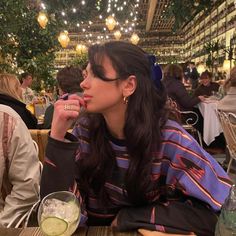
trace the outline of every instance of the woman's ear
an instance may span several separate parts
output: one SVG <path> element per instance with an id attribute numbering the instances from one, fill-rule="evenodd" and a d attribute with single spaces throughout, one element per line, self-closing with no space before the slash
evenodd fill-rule
<path id="1" fill-rule="evenodd" d="M 123 91 L 123 95 L 124 97 L 128 97 L 133 94 L 136 89 L 137 85 L 137 81 L 136 76 L 132 75 L 128 77 L 124 82 Z"/>

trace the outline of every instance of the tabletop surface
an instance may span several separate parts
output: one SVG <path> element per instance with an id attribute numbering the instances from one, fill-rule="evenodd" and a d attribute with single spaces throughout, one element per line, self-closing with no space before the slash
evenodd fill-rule
<path id="1" fill-rule="evenodd" d="M 204 142 L 208 145 L 214 141 L 216 137 L 220 135 L 223 131 L 219 120 L 217 114 L 217 105 L 218 101 L 216 100 L 209 100 L 209 102 L 201 102 L 197 105 L 203 117 L 203 138 Z"/>
<path id="2" fill-rule="evenodd" d="M 98 226 L 100 227 L 79 228 L 73 235 L 76 236 L 140 236 L 140 235 L 137 231 L 127 232 L 118 232 L 113 229 L 114 228 L 108 227 L 102 227 Z M 0 235 L 3 236 L 43 236 L 42 232 L 41 232 L 39 227 L 29 227 L 25 228 L 0 228 Z"/>

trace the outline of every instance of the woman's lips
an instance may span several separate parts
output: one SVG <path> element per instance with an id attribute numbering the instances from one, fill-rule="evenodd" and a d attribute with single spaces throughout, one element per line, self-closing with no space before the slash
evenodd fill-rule
<path id="1" fill-rule="evenodd" d="M 86 103 L 87 101 L 91 100 L 92 96 L 88 95 L 84 95 L 83 98 Z"/>

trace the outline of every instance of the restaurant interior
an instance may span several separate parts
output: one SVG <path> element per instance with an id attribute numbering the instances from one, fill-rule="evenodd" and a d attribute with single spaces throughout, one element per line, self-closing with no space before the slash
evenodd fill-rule
<path id="1" fill-rule="evenodd" d="M 45 126 L 45 113 L 48 107 L 56 102 L 59 97 L 58 86 L 56 78 L 58 71 L 68 66 L 84 66 L 88 61 L 88 48 L 95 44 L 101 44 L 111 41 L 124 41 L 136 45 L 155 58 L 154 65 L 160 69 L 160 79 L 164 80 L 166 69 L 170 65 L 178 65 L 182 72 L 181 83 L 187 95 L 201 99 L 191 106 L 186 106 L 175 98 L 175 90 L 172 97 L 170 93 L 171 89 L 167 88 L 169 108 L 183 128 L 193 136 L 202 148 L 212 155 L 230 177 L 231 181 L 236 185 L 236 103 L 232 99 L 231 105 L 235 108 L 226 112 L 219 110 L 219 103 L 228 93 L 227 83 L 231 78 L 231 71 L 236 65 L 236 0 L 78 0 L 18 0 L 12 1 L 0 0 L 0 73 L 8 73 L 16 75 L 20 79 L 25 72 L 30 74 L 33 83 L 29 85 L 35 94 L 25 103 L 27 109 L 37 118 L 37 126 L 28 130 L 37 147 L 39 160 L 44 163 L 50 127 Z M 33 228 L 24 234 L 19 231 L 0 231 L 0 235 L 41 235 L 39 228 Z M 214 84 L 218 89 L 207 90 L 205 95 L 202 89 L 205 74 L 209 78 L 209 84 Z M 91 232 L 81 233 L 77 235 L 120 235 L 110 231 L 96 233 L 91 228 Z M 197 86 L 193 86 L 192 70 L 197 71 Z M 200 94 L 196 94 L 199 87 Z M 23 222 L 19 222 L 16 228 Z"/>

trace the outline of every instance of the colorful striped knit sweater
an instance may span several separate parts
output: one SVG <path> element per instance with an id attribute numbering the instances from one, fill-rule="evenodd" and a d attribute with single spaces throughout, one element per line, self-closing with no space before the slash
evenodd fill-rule
<path id="1" fill-rule="evenodd" d="M 90 153 L 89 132 L 84 126 L 78 126 L 74 128 L 73 135 L 67 134 L 66 138 L 70 140 L 70 143 L 60 142 L 49 137 L 49 143 L 46 152 L 46 156 L 41 185 L 41 197 L 51 192 L 61 190 L 66 190 L 75 191 L 81 203 L 82 213 L 81 224 L 88 223 L 91 225 L 109 225 L 118 213 L 118 228 L 121 230 L 128 230 L 142 227 L 155 230 L 173 233 L 185 233 L 194 232 L 198 235 L 212 235 L 217 218 L 214 212 L 218 212 L 229 192 L 231 182 L 225 172 L 211 156 L 201 148 L 195 140 L 179 125 L 173 121 L 168 121 L 163 129 L 163 140 L 159 151 L 153 150 L 152 182 L 150 190 L 147 194 L 150 204 L 142 207 L 135 207 L 127 199 L 125 195 L 124 183 L 124 179 L 129 163 L 129 155 L 127 152 L 126 146 L 112 140 L 109 141 L 116 155 L 118 171 L 114 176 L 105 183 L 105 188 L 110 200 L 104 207 L 96 195 L 91 191 L 86 199 L 82 199 L 78 189 L 76 189 L 76 167 L 80 162 L 80 155 L 86 153 Z M 165 195 L 166 203 L 161 202 L 159 199 Z"/>

